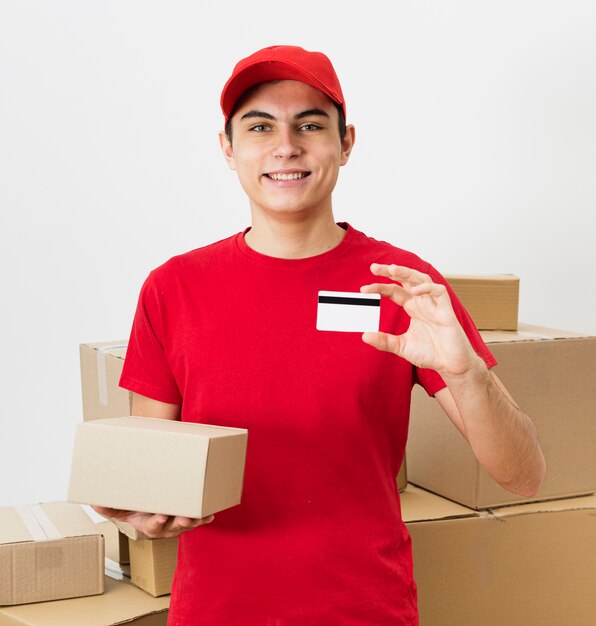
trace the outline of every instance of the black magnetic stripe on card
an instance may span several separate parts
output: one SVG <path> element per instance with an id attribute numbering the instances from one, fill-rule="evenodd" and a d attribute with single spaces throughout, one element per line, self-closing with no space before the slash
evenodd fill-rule
<path id="1" fill-rule="evenodd" d="M 375 299 L 352 297 L 328 296 L 318 296 L 318 303 L 343 304 L 352 305 L 367 306 L 380 307 L 380 299 Z"/>

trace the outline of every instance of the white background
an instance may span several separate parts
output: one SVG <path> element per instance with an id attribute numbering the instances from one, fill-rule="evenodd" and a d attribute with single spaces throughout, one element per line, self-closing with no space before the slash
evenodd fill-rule
<path id="1" fill-rule="evenodd" d="M 596 202 L 596 4 L 590 0 L 420 1 L 364 2 L 354 11 L 346 1 L 288 3 L 103 1 L 99 2 L 3 0 L 0 4 L 0 226 L 1 284 L 0 505 L 65 498 L 74 425 L 82 418 L 78 356 L 79 342 L 127 338 L 140 285 L 150 269 L 172 256 L 237 232 L 249 224 L 248 202 L 220 154 L 216 135 L 223 122 L 218 106 L 220 89 L 238 59 L 265 45 L 288 43 L 326 52 L 335 64 L 347 99 L 348 120 L 357 126 L 357 145 L 334 196 L 335 216 L 372 236 L 415 251 L 446 273 L 514 273 L 521 277 L 520 320 L 596 334 L 594 215 Z"/>

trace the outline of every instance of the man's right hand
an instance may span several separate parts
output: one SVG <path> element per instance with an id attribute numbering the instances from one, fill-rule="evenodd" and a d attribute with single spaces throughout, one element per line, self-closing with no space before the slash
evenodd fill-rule
<path id="1" fill-rule="evenodd" d="M 162 514 L 155 514 L 122 510 L 99 506 L 91 506 L 95 511 L 104 517 L 111 518 L 129 523 L 140 532 L 152 539 L 176 537 L 184 532 L 212 522 L 214 518 L 213 515 L 203 518 L 198 519 L 179 516 L 170 516 Z"/>

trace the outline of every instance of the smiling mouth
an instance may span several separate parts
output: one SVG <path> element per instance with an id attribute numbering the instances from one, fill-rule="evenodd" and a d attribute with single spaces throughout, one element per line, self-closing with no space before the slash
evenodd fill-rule
<path id="1" fill-rule="evenodd" d="M 289 173 L 268 173 L 264 175 L 273 180 L 298 180 L 306 177 L 310 175 L 310 172 L 293 172 Z"/>

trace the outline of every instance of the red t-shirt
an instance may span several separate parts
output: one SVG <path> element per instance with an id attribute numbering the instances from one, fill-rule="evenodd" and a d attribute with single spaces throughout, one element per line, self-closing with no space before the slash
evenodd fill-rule
<path id="1" fill-rule="evenodd" d="M 142 288 L 120 385 L 158 401 L 182 404 L 182 420 L 247 428 L 249 435 L 242 504 L 216 514 L 214 522 L 181 535 L 168 624 L 179 626 L 338 626 L 417 625 L 418 621 L 410 539 L 402 519 L 395 479 L 404 455 L 408 427 L 411 386 L 417 381 L 432 395 L 445 385 L 436 372 L 415 368 L 407 361 L 364 344 L 359 333 L 316 331 L 317 291 L 358 291 L 361 285 L 379 281 L 368 270 L 372 262 L 406 265 L 432 275 L 433 281 L 445 281 L 431 266 L 413 254 L 368 237 L 346 224 L 347 233 L 336 248 L 314 257 L 295 260 L 267 257 L 247 247 L 242 233 L 171 259 L 152 272 Z M 380 330 L 398 334 L 406 330 L 410 320 L 402 308 L 382 298 Z M 457 298 L 450 291 L 456 313 L 474 347 L 490 368 L 495 362 Z"/>

